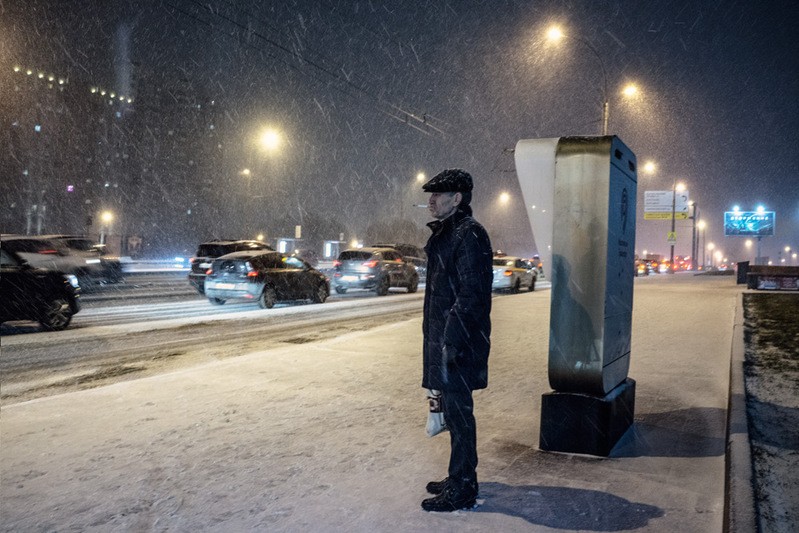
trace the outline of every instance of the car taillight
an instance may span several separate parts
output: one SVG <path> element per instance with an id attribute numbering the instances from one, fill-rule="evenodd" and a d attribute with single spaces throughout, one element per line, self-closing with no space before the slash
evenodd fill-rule
<path id="1" fill-rule="evenodd" d="M 36 253 L 43 254 L 58 254 L 58 251 L 54 249 L 43 249 L 45 250 L 40 250 Z"/>
<path id="2" fill-rule="evenodd" d="M 258 273 L 257 271 L 251 270 L 247 272 L 247 277 L 257 277 Z"/>
<path id="3" fill-rule="evenodd" d="M 211 269 L 207 269 L 209 270 L 206 270 L 205 274 L 207 275 L 211 275 L 213 272 L 213 270 Z"/>
<path id="4" fill-rule="evenodd" d="M 377 266 L 378 265 L 378 261 L 374 260 L 370 261 L 368 261 L 363 263 L 362 265 L 367 267 L 369 268 L 373 268 Z"/>
<path id="5" fill-rule="evenodd" d="M 503 273 L 504 276 L 509 277 L 513 275 L 513 271 L 511 270 L 505 270 Z"/>

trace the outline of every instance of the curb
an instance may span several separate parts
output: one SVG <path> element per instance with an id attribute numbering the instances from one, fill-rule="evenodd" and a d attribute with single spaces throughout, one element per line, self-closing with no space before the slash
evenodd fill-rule
<path id="1" fill-rule="evenodd" d="M 736 308 L 731 351 L 730 384 L 728 407 L 725 480 L 725 507 L 723 531 L 731 533 L 758 531 L 754 495 L 751 453 L 746 408 L 746 400 L 744 374 L 745 344 L 744 339 L 743 293 L 738 300 Z"/>

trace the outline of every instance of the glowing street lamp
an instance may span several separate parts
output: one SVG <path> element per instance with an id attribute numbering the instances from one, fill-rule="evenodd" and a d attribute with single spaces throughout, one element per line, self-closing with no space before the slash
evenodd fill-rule
<path id="1" fill-rule="evenodd" d="M 548 29 L 546 35 L 548 40 L 552 42 L 557 42 L 563 39 L 570 39 L 581 43 L 587 47 L 596 57 L 602 72 L 603 77 L 602 104 L 602 135 L 607 135 L 608 128 L 609 114 L 608 87 L 608 81 L 607 72 L 603 61 L 597 50 L 586 40 L 580 37 L 567 35 L 557 26 L 553 26 Z"/>
<path id="2" fill-rule="evenodd" d="M 638 95 L 639 91 L 638 87 L 634 84 L 628 84 L 623 88 L 622 93 L 626 98 L 632 98 Z"/>
<path id="3" fill-rule="evenodd" d="M 505 205 L 509 203 L 510 199 L 510 195 L 506 192 L 502 192 L 499 196 L 499 200 L 500 204 Z"/>
<path id="4" fill-rule="evenodd" d="M 282 138 L 280 134 L 277 130 L 271 128 L 267 128 L 260 133 L 259 142 L 262 148 L 269 152 L 276 152 L 282 143 Z"/>

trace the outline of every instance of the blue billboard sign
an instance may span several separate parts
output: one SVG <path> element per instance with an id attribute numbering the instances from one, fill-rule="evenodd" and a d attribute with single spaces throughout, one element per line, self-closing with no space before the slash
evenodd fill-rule
<path id="1" fill-rule="evenodd" d="M 753 236 L 757 237 L 768 236 L 773 236 L 775 227 L 775 212 L 771 211 L 755 212 L 729 211 L 724 213 L 724 236 Z"/>

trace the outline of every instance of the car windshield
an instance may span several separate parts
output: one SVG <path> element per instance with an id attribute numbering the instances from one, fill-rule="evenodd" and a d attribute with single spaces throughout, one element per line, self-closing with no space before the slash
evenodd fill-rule
<path id="1" fill-rule="evenodd" d="M 202 257 L 218 257 L 234 251 L 230 245 L 214 244 L 211 245 L 200 245 L 196 255 Z"/>
<path id="2" fill-rule="evenodd" d="M 371 252 L 359 251 L 345 251 L 340 254 L 339 259 L 341 261 L 365 261 L 371 258 L 372 256 Z"/>
<path id="3" fill-rule="evenodd" d="M 248 269 L 246 261 L 234 260 L 219 260 L 214 262 L 213 269 L 215 273 L 246 273 Z"/>

